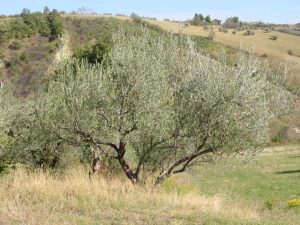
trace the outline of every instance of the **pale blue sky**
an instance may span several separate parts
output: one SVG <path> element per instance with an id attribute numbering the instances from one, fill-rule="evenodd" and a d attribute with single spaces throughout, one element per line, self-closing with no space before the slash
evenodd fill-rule
<path id="1" fill-rule="evenodd" d="M 14 14 L 18 13 L 24 8 L 28 8 L 33 11 L 42 10 L 46 4 L 51 9 L 55 8 L 59 10 L 63 10 L 69 12 L 77 9 L 83 6 L 87 7 L 98 13 L 102 13 L 106 12 L 130 14 L 131 12 L 135 12 L 143 16 L 156 17 L 160 19 L 166 18 L 177 19 L 181 20 L 190 18 L 197 12 L 207 15 L 208 14 L 215 18 L 224 19 L 230 16 L 239 16 L 244 21 L 260 21 L 282 23 L 300 23 L 300 0 L 215 0 L 9 0 L 0 0 L 0 14 Z"/>

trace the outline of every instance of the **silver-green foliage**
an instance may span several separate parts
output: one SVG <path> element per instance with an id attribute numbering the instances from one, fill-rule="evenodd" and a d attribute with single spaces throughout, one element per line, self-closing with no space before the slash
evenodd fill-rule
<path id="1" fill-rule="evenodd" d="M 46 92 L 42 93 L 36 105 L 37 117 L 48 130 L 69 144 L 88 144 L 101 150 L 103 154 L 117 159 L 128 177 L 134 182 L 140 179 L 140 171 L 157 173 L 157 184 L 175 173 L 180 172 L 209 156 L 252 155 L 261 150 L 268 139 L 269 125 L 274 116 L 291 108 L 294 97 L 282 88 L 280 82 L 273 82 L 268 74 L 267 67 L 254 57 L 241 53 L 235 67 L 226 66 L 226 55 L 220 63 L 210 59 L 198 52 L 189 38 L 178 39 L 174 37 L 166 38 L 153 38 L 145 30 L 140 37 L 121 30 L 113 36 L 113 47 L 107 58 L 102 64 L 90 65 L 88 63 L 71 60 L 66 61 L 53 80 L 49 84 Z M 125 161 L 129 150 L 132 158 L 138 165 L 134 172 Z"/>

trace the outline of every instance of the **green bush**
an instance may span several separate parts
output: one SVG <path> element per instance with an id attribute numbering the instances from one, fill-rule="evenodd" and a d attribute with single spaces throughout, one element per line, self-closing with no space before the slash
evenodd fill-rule
<path id="1" fill-rule="evenodd" d="M 214 39 L 216 35 L 213 29 L 211 28 L 209 32 L 208 38 L 211 40 L 213 40 Z"/>
<path id="2" fill-rule="evenodd" d="M 21 47 L 21 43 L 18 41 L 14 41 L 9 45 L 9 49 L 14 50 L 19 50 Z"/>
<path id="3" fill-rule="evenodd" d="M 24 52 L 22 52 L 19 57 L 20 61 L 27 62 L 28 59 L 26 53 Z"/>
<path id="4" fill-rule="evenodd" d="M 279 36 L 277 35 L 272 35 L 271 38 L 271 40 L 275 40 L 274 41 L 279 39 Z"/>
<path id="5" fill-rule="evenodd" d="M 62 36 L 63 32 L 63 23 L 61 18 L 56 10 L 53 10 L 48 16 L 48 21 L 51 35 L 55 37 L 57 37 Z"/>
<path id="6" fill-rule="evenodd" d="M 247 36 L 251 36 L 255 35 L 255 32 L 250 30 L 246 30 L 248 31 L 244 32 L 244 35 Z"/>
<path id="7" fill-rule="evenodd" d="M 0 61 L 3 60 L 4 60 L 5 56 L 4 52 L 1 48 L 0 51 Z"/>
<path id="8" fill-rule="evenodd" d="M 288 206 L 292 208 L 293 207 L 299 207 L 300 205 L 300 198 L 296 198 L 298 199 L 292 199 L 288 201 Z"/>
<path id="9" fill-rule="evenodd" d="M 265 201 L 265 205 L 267 209 L 271 210 L 278 206 L 279 204 L 279 200 L 278 198 L 273 196 L 273 197 L 270 198 Z"/>
<path id="10" fill-rule="evenodd" d="M 29 26 L 24 23 L 22 19 L 18 18 L 16 20 L 12 20 L 9 24 L 8 33 L 9 31 L 8 38 L 9 39 L 14 38 L 18 39 L 22 39 L 30 36 L 35 33 L 33 29 Z"/>
<path id="11" fill-rule="evenodd" d="M 4 173 L 10 169 L 13 165 L 13 162 L 10 156 L 7 154 L 6 149 L 9 145 L 10 141 L 10 138 L 4 130 L 3 132 L 3 126 L 2 128 L 1 126 L 2 130 L 0 130 L 0 175 Z M 1 98 L 0 101 L 1 103 Z M 1 117 L 0 119 L 1 121 Z"/>
<path id="12" fill-rule="evenodd" d="M 76 50 L 74 54 L 74 57 L 81 60 L 84 59 L 86 59 L 89 63 L 93 64 L 100 63 L 102 62 L 105 56 L 110 50 L 112 46 L 112 44 L 110 40 L 110 38 L 106 37 L 101 40 L 97 41 L 94 45 L 90 46 L 90 45 L 85 46 Z"/>
<path id="13" fill-rule="evenodd" d="M 5 156 L 0 156 L 0 175 L 4 174 L 5 173 L 11 168 L 15 165 L 14 164 L 13 161 L 9 158 Z"/>
<path id="14" fill-rule="evenodd" d="M 11 59 L 12 60 L 6 62 L 5 64 L 6 68 L 16 68 L 17 65 L 21 63 L 20 57 L 17 55 L 15 56 Z"/>
<path id="15" fill-rule="evenodd" d="M 52 41 L 49 43 L 49 44 L 48 48 L 50 53 L 54 52 L 58 49 L 60 45 L 60 41 L 57 39 Z"/>
<path id="16" fill-rule="evenodd" d="M 271 138 L 271 141 L 274 143 L 283 143 L 286 137 L 286 135 L 288 128 L 284 126 L 285 127 L 283 127 L 278 131 L 276 135 Z"/>
<path id="17" fill-rule="evenodd" d="M 290 55 L 294 55 L 293 49 L 292 51 L 291 49 L 286 52 Z"/>
<path id="18" fill-rule="evenodd" d="M 270 33 L 272 30 L 272 28 L 270 27 L 266 28 L 265 27 L 265 32 Z"/>

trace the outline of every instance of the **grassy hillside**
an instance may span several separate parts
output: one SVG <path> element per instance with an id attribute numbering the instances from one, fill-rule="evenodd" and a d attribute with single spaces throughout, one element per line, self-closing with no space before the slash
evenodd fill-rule
<path id="1" fill-rule="evenodd" d="M 300 155 L 299 145 L 289 147 L 268 149 L 253 162 L 247 165 L 236 163 L 229 165 L 222 163 L 218 166 L 206 165 L 189 172 L 189 174 L 178 176 L 166 183 L 162 189 L 150 189 L 151 185 L 144 187 L 132 186 L 122 175 L 109 179 L 102 175 L 89 180 L 85 169 L 79 168 L 70 169 L 65 175 L 55 174 L 39 171 L 27 173 L 23 168 L 1 178 L 0 187 L 0 224 L 8 225 L 13 224 L 101 224 L 188 224 L 223 225 L 228 224 L 295 225 L 299 224 L 300 216 L 300 208 L 288 208 L 287 201 L 300 195 L 298 188 L 300 184 L 298 159 Z"/>
<path id="2" fill-rule="evenodd" d="M 294 88 L 298 88 L 300 84 L 300 36 L 274 31 L 268 33 L 263 30 L 255 30 L 255 35 L 251 36 L 245 36 L 243 31 L 238 31 L 233 35 L 233 29 L 228 29 L 228 33 L 220 32 L 218 26 L 214 26 L 215 39 L 208 44 L 200 45 L 201 48 L 208 49 L 209 53 L 216 48 L 216 43 L 220 43 L 228 47 L 228 52 L 233 56 L 242 45 L 242 49 L 250 49 L 254 47 L 254 50 L 257 55 L 263 59 L 267 58 L 270 63 L 275 70 L 281 63 L 283 66 L 288 65 L 291 76 L 290 85 Z M 203 26 L 197 26 L 180 24 L 176 22 L 153 20 L 144 20 L 150 24 L 156 25 L 167 31 L 177 33 L 187 34 L 192 36 L 201 38 L 209 36 L 209 30 L 204 28 Z M 89 15 L 85 16 L 71 15 L 72 19 L 83 20 L 81 19 L 96 20 L 100 18 L 112 19 L 112 16 L 98 15 Z M 124 16 L 116 16 L 113 18 L 122 21 L 127 22 L 127 24 L 132 24 L 131 18 Z M 271 40 L 271 36 L 278 36 L 278 40 Z M 292 53 L 289 55 L 289 49 Z"/>
<path id="3" fill-rule="evenodd" d="M 228 33 L 219 32 L 218 27 L 214 27 L 215 34 L 215 41 L 219 42 L 223 44 L 234 48 L 238 48 L 242 45 L 245 49 L 255 47 L 255 53 L 259 56 L 266 55 L 269 59 L 272 64 L 278 65 L 278 63 L 286 61 L 295 77 L 296 81 L 300 83 L 300 43 L 300 37 L 293 35 L 281 33 L 282 32 L 272 31 L 271 33 L 267 33 L 261 30 L 256 30 L 254 36 L 247 36 L 243 35 L 244 31 L 236 32 L 236 34 L 232 34 L 232 30 L 228 29 Z M 151 23 L 160 26 L 165 29 L 176 33 L 180 33 L 192 35 L 203 36 L 208 36 L 209 32 L 202 27 L 196 26 L 190 26 L 186 27 L 174 22 L 163 21 L 147 20 Z M 273 35 L 277 35 L 279 39 L 275 41 L 269 38 Z M 293 50 L 293 55 L 288 55 L 288 50 Z"/>
<path id="4" fill-rule="evenodd" d="M 63 35 L 63 27 L 60 15 L 56 10 L 43 13 L 38 12 L 32 13 L 28 10 L 24 9 L 20 15 L 16 16 L 12 16 L 8 18 L 4 17 L 0 17 L 0 81 L 10 86 L 11 89 L 19 96 L 25 97 L 35 89 L 39 78 L 46 73 L 49 66 L 52 63 L 55 53 L 59 47 L 60 43 L 59 36 Z"/>
<path id="5" fill-rule="evenodd" d="M 35 87 L 35 83 L 38 79 L 38 77 L 45 73 L 48 67 L 52 62 L 53 58 L 52 43 L 49 43 L 48 38 L 37 35 L 20 40 L 11 40 L 7 42 L 0 44 L 0 47 L 3 54 L 3 59 L 0 63 L 0 79 L 4 82 L 9 85 L 16 90 L 16 93 L 21 96 L 27 96 Z M 14 43 L 18 43 L 19 47 L 15 48 L 11 48 Z"/>

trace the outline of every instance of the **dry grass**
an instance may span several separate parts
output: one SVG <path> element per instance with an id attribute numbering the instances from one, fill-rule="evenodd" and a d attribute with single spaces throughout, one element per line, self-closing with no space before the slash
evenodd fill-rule
<path id="1" fill-rule="evenodd" d="M 239 221 L 243 221 L 244 224 L 261 224 L 260 213 L 258 209 L 251 209 L 245 205 L 228 204 L 223 198 L 217 196 L 208 198 L 192 192 L 183 195 L 147 187 L 143 187 L 134 186 L 127 182 L 119 178 L 111 179 L 107 180 L 102 177 L 95 177 L 91 181 L 87 178 L 85 169 L 69 170 L 65 176 L 53 175 L 41 171 L 28 173 L 24 170 L 20 169 L 12 173 L 3 177 L 0 183 L 0 224 L 24 224 L 28 225 L 57 224 L 168 224 L 210 224 L 209 221 L 224 221 L 219 224 L 235 224 Z"/>

